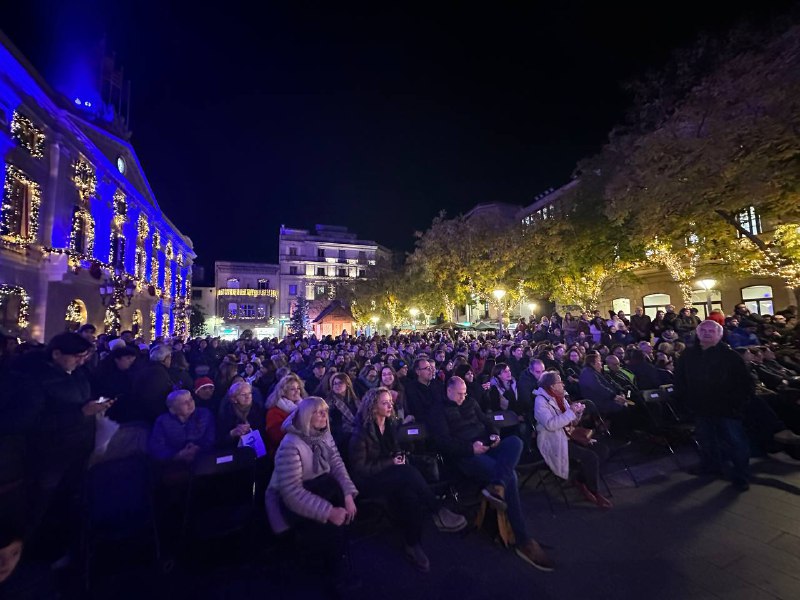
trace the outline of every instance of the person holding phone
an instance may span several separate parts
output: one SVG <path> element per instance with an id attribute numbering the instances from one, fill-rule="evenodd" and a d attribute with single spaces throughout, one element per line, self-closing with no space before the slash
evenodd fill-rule
<path id="1" fill-rule="evenodd" d="M 427 513 L 433 514 L 433 520 L 439 530 L 445 532 L 457 532 L 463 530 L 467 523 L 464 517 L 450 511 L 437 500 L 421 473 L 407 461 L 396 440 L 395 431 L 396 422 L 393 401 L 388 388 L 378 387 L 367 392 L 358 411 L 358 425 L 350 441 L 350 467 L 354 480 L 365 497 L 380 497 L 388 502 L 391 516 L 396 522 L 403 535 L 405 553 L 411 562 L 421 571 L 426 572 L 430 570 L 429 560 L 421 545 L 423 521 Z"/>

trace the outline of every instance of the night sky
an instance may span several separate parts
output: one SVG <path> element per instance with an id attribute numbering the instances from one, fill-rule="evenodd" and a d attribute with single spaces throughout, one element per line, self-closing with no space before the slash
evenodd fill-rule
<path id="1" fill-rule="evenodd" d="M 717 32 L 744 18 L 757 21 L 792 2 L 664 2 L 658 3 L 554 2 L 545 7 L 517 8 L 518 3 L 481 3 L 478 9 L 429 1 L 417 8 L 405 3 L 373 2 L 365 8 L 343 3 L 268 2 L 257 8 L 226 8 L 242 2 L 215 3 L 209 9 L 198 3 L 28 0 L 4 7 L 0 27 L 53 85 L 64 79 L 68 63 L 103 36 L 132 81 L 132 141 L 162 209 L 179 228 L 193 239 L 199 263 L 211 267 L 214 260 L 277 260 L 277 233 L 280 225 L 310 228 L 316 223 L 339 224 L 396 250 L 411 251 L 414 231 L 426 228 L 441 209 L 455 216 L 482 202 L 530 203 L 539 192 L 567 182 L 578 160 L 599 148 L 630 102 L 621 84 L 665 63 L 674 47 L 688 43 L 701 31 Z"/>

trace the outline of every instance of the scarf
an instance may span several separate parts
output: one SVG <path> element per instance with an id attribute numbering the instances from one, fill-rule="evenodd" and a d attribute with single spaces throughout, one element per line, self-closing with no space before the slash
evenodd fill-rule
<path id="1" fill-rule="evenodd" d="M 354 429 L 355 417 L 354 413 L 343 398 L 336 394 L 332 394 L 329 400 L 342 415 L 342 430 L 346 433 L 352 433 Z"/>
<path id="2" fill-rule="evenodd" d="M 314 474 L 319 474 L 329 472 L 330 470 L 327 447 L 323 440 L 327 429 L 323 430 L 312 430 L 311 434 L 307 436 L 302 434 L 298 433 L 299 437 L 311 448 L 313 460 L 312 463 L 312 470 Z"/>
<path id="3" fill-rule="evenodd" d="M 376 379 L 374 382 L 370 382 L 366 377 L 360 377 L 358 378 L 367 388 L 368 389 L 372 389 L 379 386 L 380 382 L 380 378 Z"/>
<path id="4" fill-rule="evenodd" d="M 283 397 L 279 397 L 275 402 L 275 406 L 281 410 L 286 413 L 292 413 L 296 408 L 296 404 L 289 400 Z"/>

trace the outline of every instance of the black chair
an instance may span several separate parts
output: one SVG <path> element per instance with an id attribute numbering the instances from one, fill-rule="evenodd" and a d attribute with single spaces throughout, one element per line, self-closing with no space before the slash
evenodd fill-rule
<path id="1" fill-rule="evenodd" d="M 459 480 L 463 479 L 458 471 L 449 465 L 441 454 L 431 447 L 428 429 L 423 423 L 411 423 L 400 426 L 397 430 L 396 437 L 399 447 L 409 453 L 409 462 L 419 469 L 436 495 L 440 497 L 451 497 L 456 503 L 460 502 L 460 495 L 458 489 Z"/>
<path id="2" fill-rule="evenodd" d="M 153 482 L 149 459 L 145 456 L 132 456 L 99 463 L 90 468 L 87 474 L 84 489 L 84 515 L 82 533 L 82 547 L 84 558 L 84 576 L 87 589 L 91 586 L 91 569 L 96 548 L 101 544 L 108 549 L 112 546 L 116 549 L 120 544 L 143 541 L 152 544 L 156 561 L 160 560 L 161 554 L 160 541 L 156 524 L 153 496 Z"/>
<path id="3" fill-rule="evenodd" d="M 501 430 L 515 427 L 519 427 L 520 423 L 517 413 L 509 410 L 503 411 L 489 412 L 485 414 L 493 421 L 495 427 Z"/>
<path id="4" fill-rule="evenodd" d="M 683 468 L 673 446 L 679 443 L 693 440 L 694 428 L 692 424 L 684 422 L 679 416 L 670 402 L 672 391 L 672 385 L 666 385 L 659 388 L 642 391 L 642 398 L 650 424 L 649 432 L 651 436 L 650 441 L 654 447 L 665 447 L 674 458 L 678 467 Z"/>
<path id="5" fill-rule="evenodd" d="M 189 539 L 197 541 L 221 538 L 248 530 L 254 512 L 256 455 L 251 447 L 239 447 L 232 450 L 214 452 L 199 456 L 193 467 L 186 498 L 182 536 L 184 547 Z"/>

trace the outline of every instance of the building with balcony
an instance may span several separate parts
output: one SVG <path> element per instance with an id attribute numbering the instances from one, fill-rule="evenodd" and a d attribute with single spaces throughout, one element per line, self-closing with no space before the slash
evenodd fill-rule
<path id="1" fill-rule="evenodd" d="M 288 321 L 297 297 L 302 295 L 313 304 L 308 314 L 312 320 L 336 297 L 337 286 L 363 278 L 369 278 L 379 262 L 388 261 L 391 253 L 388 249 L 374 241 L 358 239 L 356 234 L 348 231 L 346 227 L 326 225 L 316 225 L 314 231 L 292 228 L 281 225 L 279 237 L 280 295 L 279 314 L 283 327 Z"/>
<path id="2" fill-rule="evenodd" d="M 731 314 L 738 303 L 745 303 L 752 313 L 769 314 L 795 303 L 793 290 L 780 278 L 749 275 L 718 275 L 719 269 L 712 263 L 701 264 L 696 267 L 697 275 L 691 295 L 691 305 L 696 308 L 701 319 L 707 315 L 709 300 L 713 309 L 720 309 L 726 314 Z M 633 276 L 608 287 L 600 299 L 598 308 L 604 312 L 611 309 L 631 314 L 637 306 L 643 307 L 645 313 L 653 317 L 671 303 L 679 310 L 685 302 L 679 286 L 665 268 L 647 265 L 635 270 Z M 519 211 L 516 217 L 528 226 L 535 226 L 538 221 L 562 217 L 560 202 L 563 195 L 579 183 L 577 179 L 557 189 L 550 189 L 538 196 L 533 203 Z M 755 207 L 744 207 L 738 217 L 740 225 L 749 232 L 759 236 L 775 227 L 774 223 L 763 222 Z M 704 280 L 713 282 L 713 287 L 709 290 L 704 289 L 699 282 Z M 574 307 L 558 306 L 560 312 Z"/>
<path id="3" fill-rule="evenodd" d="M 217 261 L 215 265 L 215 320 L 211 334 L 226 339 L 239 339 L 244 332 L 248 330 L 258 339 L 277 337 L 280 333 L 277 315 L 280 266 L 275 264 L 261 263 Z"/>
<path id="4" fill-rule="evenodd" d="M 146 339 L 187 332 L 191 274 L 194 255 L 191 239 L 181 233 L 160 208 L 131 143 L 118 98 L 119 88 L 105 85 L 111 81 L 122 82 L 121 73 L 107 56 L 99 58 L 96 81 L 86 82 L 85 93 L 68 97 L 52 88 L 0 32 L 0 145 L 4 182 L 0 216 L 0 330 L 23 338 L 45 341 L 58 333 L 91 322 L 101 331 L 132 330 Z"/>

